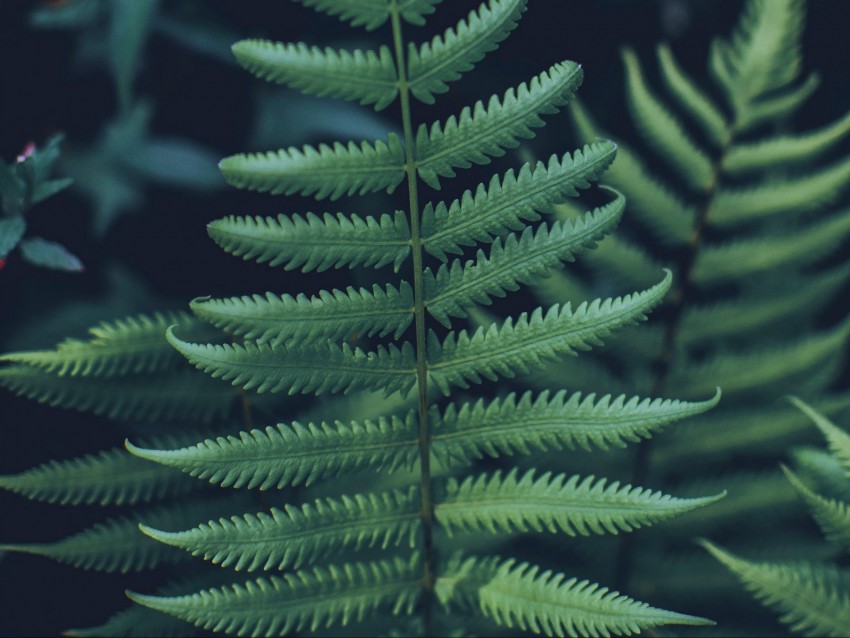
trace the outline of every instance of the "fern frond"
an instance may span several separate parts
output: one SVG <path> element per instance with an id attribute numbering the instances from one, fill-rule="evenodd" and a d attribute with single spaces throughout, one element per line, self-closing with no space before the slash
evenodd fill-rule
<path id="1" fill-rule="evenodd" d="M 585 395 L 560 391 L 551 396 L 547 390 L 534 397 L 529 391 L 517 399 L 514 393 L 486 404 L 481 399 L 472 404 L 449 405 L 442 414 L 432 414 L 434 433 L 432 437 L 434 454 L 448 465 L 462 461 L 467 463 L 487 455 L 494 457 L 517 454 L 529 454 L 534 450 L 546 451 L 563 449 L 602 450 L 625 447 L 628 443 L 647 439 L 670 423 L 712 409 L 720 400 L 720 391 L 707 401 L 695 402 L 620 396 L 613 398 L 608 394 L 598 399 L 594 393 Z"/>
<path id="2" fill-rule="evenodd" d="M 142 524 L 142 532 L 160 542 L 185 550 L 221 566 L 245 571 L 297 569 L 333 555 L 365 548 L 398 546 L 405 542 L 412 548 L 419 529 L 421 508 L 415 488 L 375 494 L 362 494 L 317 500 L 299 507 L 287 505 L 283 511 L 273 507 L 269 513 L 248 514 L 210 521 L 190 530 L 177 532 L 163 532 Z"/>
<path id="3" fill-rule="evenodd" d="M 850 209 L 845 209 L 806 227 L 789 229 L 782 233 L 770 232 L 718 246 L 707 246 L 700 253 L 696 260 L 693 271 L 693 280 L 703 285 L 738 279 L 792 265 L 806 265 L 826 256 L 835 250 L 850 232 Z"/>
<path id="4" fill-rule="evenodd" d="M 644 319 L 649 311 L 661 301 L 671 285 L 673 275 L 667 270 L 664 280 L 647 290 L 622 297 L 583 303 L 574 312 L 569 303 L 562 307 L 552 306 L 545 314 L 540 307 L 530 315 L 523 313 L 515 320 L 510 318 L 500 326 L 494 324 L 488 329 L 480 328 L 471 336 L 465 331 L 450 334 L 441 344 L 432 331 L 428 338 L 430 379 L 447 395 L 452 384 L 467 388 L 470 382 L 479 383 L 485 378 L 494 380 L 501 376 L 513 377 L 518 373 L 527 373 L 543 363 L 602 343 L 602 339 L 617 329 Z"/>
<path id="5" fill-rule="evenodd" d="M 792 115 L 807 101 L 820 85 L 820 76 L 816 73 L 811 73 L 806 79 L 796 87 L 773 94 L 768 97 L 762 97 L 757 101 L 748 105 L 745 111 L 739 112 L 736 127 L 741 132 L 749 131 L 757 127 Z"/>
<path id="6" fill-rule="evenodd" d="M 747 589 L 766 605 L 777 608 L 784 614 L 779 619 L 793 630 L 807 636 L 844 636 L 850 624 L 850 598 L 846 593 L 850 584 L 850 575 L 841 572 L 833 566 L 804 563 L 754 563 L 740 558 L 703 539 L 700 544 L 738 577 Z"/>
<path id="7" fill-rule="evenodd" d="M 113 377 L 134 374 L 161 372 L 173 367 L 176 361 L 173 350 L 165 340 L 165 330 L 171 325 L 180 324 L 183 329 L 200 338 L 212 336 L 212 332 L 202 330 L 203 324 L 185 313 L 156 313 L 152 315 L 139 315 L 104 323 L 89 329 L 91 337 L 88 341 L 69 339 L 61 343 L 53 350 L 26 352 L 16 352 L 0 355 L 0 362 L 20 363 L 40 368 L 47 372 L 58 376 Z"/>
<path id="8" fill-rule="evenodd" d="M 520 220 L 537 221 L 541 212 L 549 212 L 555 204 L 569 197 L 577 196 L 580 189 L 586 188 L 603 174 L 614 159 L 617 147 L 611 142 L 605 141 L 588 145 L 572 154 L 567 153 L 561 159 L 553 155 L 547 164 L 539 162 L 533 167 L 529 164 L 524 165 L 517 176 L 512 169 L 501 178 L 494 176 L 487 187 L 480 184 L 474 195 L 469 191 L 449 205 L 441 202 L 436 205 L 428 204 L 423 211 L 423 245 L 425 250 L 444 262 L 448 253 L 462 253 L 461 246 L 468 246 L 480 241 L 489 241 L 508 230 L 522 230 L 524 226 Z"/>
<path id="9" fill-rule="evenodd" d="M 179 372 L 142 377 L 131 376 L 112 379 L 73 377 L 57 377 L 32 366 L 19 365 L 0 368 L 0 386 L 22 396 L 50 405 L 107 416 L 113 419 L 140 421 L 182 421 L 207 422 L 225 415 L 233 405 L 236 393 L 222 392 L 221 385 L 193 371 Z"/>
<path id="10" fill-rule="evenodd" d="M 729 339 L 753 333 L 802 315 L 811 315 L 836 295 L 841 286 L 845 285 L 850 275 L 850 264 L 843 264 L 823 273 L 818 273 L 814 281 L 807 278 L 790 279 L 780 292 L 771 290 L 769 294 L 757 293 L 751 296 L 742 296 L 726 301 L 694 306 L 684 313 L 679 334 L 682 344 L 696 344 L 711 340 Z"/>
<path id="11" fill-rule="evenodd" d="M 173 548 L 158 543 L 140 532 L 138 527 L 141 520 L 150 521 L 155 525 L 167 529 L 182 529 L 208 518 L 210 513 L 221 509 L 223 502 L 214 503 L 184 503 L 157 508 L 153 510 L 135 512 L 129 517 L 113 518 L 57 542 L 42 544 L 21 545 L 7 544 L 0 545 L 0 551 L 11 551 L 39 555 L 86 570 L 126 573 L 151 569 L 163 563 L 184 560 L 188 557 Z"/>
<path id="12" fill-rule="evenodd" d="M 211 222 L 208 226 L 209 236 L 226 251 L 236 256 L 274 266 L 283 265 L 286 271 L 300 268 L 302 272 L 319 271 L 336 268 L 361 266 L 379 268 L 391 263 L 397 272 L 410 253 L 410 232 L 406 216 L 401 210 L 392 215 L 385 214 L 378 218 L 326 213 L 320 217 L 314 214 L 271 217 L 243 217 L 231 216 Z"/>
<path id="13" fill-rule="evenodd" d="M 413 96 L 429 105 L 435 102 L 434 95 L 447 92 L 449 83 L 460 78 L 461 74 L 469 70 L 488 53 L 494 50 L 516 26 L 526 7 L 526 0 L 488 0 L 454 27 L 446 30 L 443 35 L 437 35 L 429 42 L 417 47 L 411 43 L 408 48 L 408 78 Z"/>
<path id="14" fill-rule="evenodd" d="M 307 342 L 339 341 L 354 334 L 385 336 L 392 333 L 397 340 L 413 320 L 413 290 L 404 280 L 398 288 L 390 284 L 382 288 L 376 284 L 371 289 L 349 287 L 345 290 L 320 291 L 318 295 L 308 298 L 305 294 L 277 296 L 271 293 L 222 299 L 199 298 L 192 301 L 190 307 L 198 317 L 233 335 L 259 343 L 292 346 Z"/>
<path id="15" fill-rule="evenodd" d="M 782 469 L 786 477 L 808 507 L 828 541 L 839 543 L 846 547 L 850 546 L 850 505 L 844 502 L 833 499 L 826 498 L 814 492 L 797 477 L 793 472 L 783 465 Z"/>
<path id="16" fill-rule="evenodd" d="M 536 229 L 529 227 L 520 235 L 510 233 L 503 242 L 499 237 L 492 245 L 488 256 L 479 250 L 475 260 L 462 265 L 459 259 L 442 266 L 434 275 L 429 268 L 424 274 L 425 300 L 427 311 L 442 324 L 450 326 L 450 317 L 463 317 L 467 315 L 465 307 L 473 303 L 490 304 L 493 297 L 504 297 L 508 292 L 517 290 L 520 284 L 529 283 L 547 275 L 550 270 L 561 266 L 563 261 L 573 261 L 576 255 L 595 246 L 597 241 L 613 230 L 618 223 L 625 207 L 625 198 L 618 193 L 614 201 L 591 212 L 573 222 L 556 222 L 552 225 L 542 224 Z"/>
<path id="17" fill-rule="evenodd" d="M 796 397 L 790 397 L 789 401 L 805 414 L 818 428 L 826 439 L 831 453 L 838 459 L 850 476 L 850 434 L 839 428 L 824 416 Z"/>
<path id="18" fill-rule="evenodd" d="M 604 478 L 556 475 L 547 472 L 537 477 L 532 469 L 520 477 L 515 468 L 503 477 L 500 472 L 467 477 L 462 483 L 452 478 L 447 483 L 445 496 L 437 501 L 435 516 L 450 534 L 454 531 L 505 533 L 536 531 L 563 532 L 570 536 L 626 532 L 676 517 L 697 508 L 706 506 L 722 498 L 724 494 L 696 499 L 681 499 L 643 488 L 608 481 Z"/>
<path id="19" fill-rule="evenodd" d="M 397 76 L 392 54 L 388 46 L 381 46 L 377 52 L 357 50 L 350 52 L 329 47 L 321 48 L 303 43 L 280 43 L 267 40 L 250 39 L 239 41 L 231 47 L 238 62 L 245 68 L 259 78 L 274 82 L 287 84 L 291 87 L 316 96 L 355 101 L 365 105 L 374 105 L 375 110 L 381 110 L 393 102 L 398 94 Z"/>
<path id="20" fill-rule="evenodd" d="M 274 152 L 233 155 L 220 161 L 219 167 L 228 183 L 238 188 L 277 194 L 312 196 L 320 200 L 328 198 L 335 201 L 344 195 L 363 194 L 380 191 L 393 192 L 404 177 L 404 150 L 399 136 L 391 132 L 387 142 L 350 142 L 346 145 L 336 142 L 331 146 L 322 143 L 316 148 L 308 145 L 299 150 L 294 147 Z"/>
<path id="21" fill-rule="evenodd" d="M 198 344 L 181 341 L 170 328 L 166 334 L 168 341 L 196 367 L 211 375 L 247 390 L 253 390 L 259 393 L 285 391 L 289 394 L 303 393 L 347 392 L 353 389 L 383 390 L 387 395 L 397 391 L 407 393 L 415 383 L 415 358 L 412 346 L 405 341 L 400 349 L 393 343 L 369 353 L 345 343 L 340 346 L 330 344 L 292 348 L 264 343 L 256 344 L 249 342 L 239 345 Z"/>
<path id="22" fill-rule="evenodd" d="M 16 475 L 0 476 L 0 488 L 19 494 L 33 500 L 69 505 L 87 504 L 112 505 L 134 504 L 170 496 L 179 495 L 194 489 L 193 482 L 187 481 L 177 470 L 156 465 L 133 456 L 123 449 L 117 448 L 62 461 L 52 461 Z"/>
<path id="23" fill-rule="evenodd" d="M 685 180 L 691 188 L 701 191 L 709 189 L 714 179 L 714 171 L 711 160 L 691 139 L 680 122 L 657 97 L 652 94 L 644 79 L 638 58 L 633 51 L 627 49 L 622 53 L 627 75 L 627 103 L 640 132 L 648 142 L 677 174 Z"/>
<path id="24" fill-rule="evenodd" d="M 619 234 L 611 234 L 604 238 L 594 250 L 587 252 L 582 261 L 589 264 L 592 270 L 596 272 L 610 284 L 632 288 L 644 286 L 656 279 L 658 271 L 663 267 L 640 245 L 623 239 Z"/>
<path id="25" fill-rule="evenodd" d="M 343 21 L 349 22 L 354 26 L 361 26 L 370 31 L 376 29 L 385 23 L 389 17 L 388 3 L 384 0 L 295 0 L 306 6 L 338 18 Z"/>
<path id="26" fill-rule="evenodd" d="M 705 361 L 694 366 L 685 361 L 678 363 L 671 372 L 671 377 L 677 379 L 677 391 L 687 396 L 704 395 L 712 390 L 713 384 L 720 383 L 726 396 L 737 396 L 743 393 L 792 391 L 800 384 L 823 385 L 830 379 L 842 360 L 844 347 L 850 332 L 850 322 L 844 322 L 831 330 L 805 336 L 800 339 L 773 346 L 741 351 L 721 351 Z M 810 387 L 815 390 L 822 388 Z"/>
<path id="27" fill-rule="evenodd" d="M 292 632 L 313 631 L 360 621 L 380 608 L 389 607 L 394 614 L 410 613 L 417 602 L 421 592 L 418 556 L 414 555 L 408 562 L 398 558 L 364 563 L 348 563 L 338 566 L 320 567 L 249 581 L 244 584 L 205 590 L 190 595 L 170 597 L 149 596 L 128 592 L 128 596 L 136 603 L 179 617 L 205 629 L 241 636 L 281 636 Z"/>
<path id="28" fill-rule="evenodd" d="M 666 624 L 709 625 L 714 623 L 701 618 L 654 608 L 589 581 L 573 578 L 512 559 L 505 560 L 496 557 L 484 559 L 472 558 L 457 562 L 445 575 L 437 579 L 435 593 L 443 604 L 460 603 L 473 608 L 500 625 L 552 636 L 602 636 L 638 634 L 647 629 Z"/>
<path id="29" fill-rule="evenodd" d="M 440 188 L 440 177 L 455 177 L 455 168 L 467 168 L 474 164 L 489 164 L 490 158 L 504 155 L 504 149 L 517 147 L 520 139 L 534 137 L 533 129 L 543 126 L 542 115 L 555 113 L 571 99 L 583 78 L 582 68 L 574 62 L 566 61 L 553 66 L 531 80 L 507 91 L 501 100 L 496 95 L 492 96 L 486 106 L 480 101 L 462 110 L 459 116 L 452 116 L 444 123 L 436 122 L 429 127 L 424 124 L 419 127 L 416 137 L 417 169 L 421 179 L 436 190 Z"/>
<path id="30" fill-rule="evenodd" d="M 802 476 L 806 482 L 820 493 L 844 501 L 850 501 L 850 484 L 847 480 L 847 472 L 841 462 L 834 456 L 827 451 L 819 448 L 805 447 L 793 448 L 791 452 L 797 474 Z M 818 405 L 818 410 L 827 412 Z M 811 425 L 810 420 L 806 424 Z"/>
<path id="31" fill-rule="evenodd" d="M 303 425 L 297 422 L 243 432 L 238 435 L 208 439 L 195 445 L 175 450 L 142 449 L 127 442 L 127 449 L 133 454 L 147 460 L 180 469 L 194 477 L 226 487 L 264 490 L 302 484 L 309 485 L 316 480 L 361 470 L 391 472 L 404 467 L 411 468 L 418 455 L 415 413 L 409 412 L 404 419 L 395 417 L 347 423 L 341 422 Z"/>
<path id="32" fill-rule="evenodd" d="M 842 192 L 847 189 L 850 182 L 850 158 L 846 158 L 831 165 L 806 175 L 794 177 L 784 177 L 780 180 L 770 180 L 753 187 L 746 187 L 721 189 L 711 203 L 709 214 L 712 222 L 721 227 L 733 227 L 741 224 L 764 220 L 791 213 L 804 213 L 818 210 L 835 201 Z"/>
<path id="33" fill-rule="evenodd" d="M 826 152 L 850 133 L 850 112 L 843 117 L 831 124 L 812 132 L 798 135 L 780 135 L 756 142 L 733 146 L 723 160 L 723 169 L 733 176 L 753 171 L 766 170 L 798 162 L 809 162 Z"/>
<path id="34" fill-rule="evenodd" d="M 804 21 L 804 3 L 800 0 L 754 0 L 745 5 L 743 14 L 729 40 L 718 39 L 713 42 L 710 57 L 711 69 L 730 98 L 733 109 L 744 111 L 748 104 L 763 94 L 784 88 L 798 76 L 802 64 L 801 47 L 801 37 Z"/>
<path id="35" fill-rule="evenodd" d="M 691 115 L 694 121 L 708 136 L 716 146 L 721 147 L 726 144 L 730 136 L 730 127 L 722 111 L 679 66 L 670 49 L 666 44 L 661 44 L 656 50 L 662 78 L 669 92 L 677 101 L 680 106 Z"/>

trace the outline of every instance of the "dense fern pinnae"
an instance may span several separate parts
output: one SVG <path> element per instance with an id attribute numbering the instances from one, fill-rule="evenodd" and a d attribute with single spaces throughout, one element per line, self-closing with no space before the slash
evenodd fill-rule
<path id="1" fill-rule="evenodd" d="M 173 531 L 142 520 L 145 537 L 237 570 L 283 572 L 179 597 L 130 594 L 135 602 L 211 630 L 240 635 L 281 635 L 361 622 L 380 610 L 420 618 L 423 635 L 437 635 L 439 603 L 450 609 L 470 604 L 477 617 L 550 635 L 630 634 L 665 623 L 706 624 L 703 619 L 659 610 L 596 585 L 517 563 L 474 556 L 482 545 L 519 533 L 560 533 L 568 536 L 628 532 L 710 505 L 723 495 L 684 499 L 607 479 L 532 471 L 478 472 L 477 459 L 568 449 L 606 449 L 645 439 L 672 423 L 715 407 L 720 395 L 715 388 L 695 402 L 542 392 L 444 404 L 440 393 L 454 400 L 457 386 L 476 394 L 475 386 L 536 371 L 546 363 L 599 346 L 616 332 L 644 320 L 672 286 L 672 274 L 657 267 L 641 291 L 584 302 L 550 304 L 475 328 L 459 325 L 476 307 L 505 297 L 592 249 L 617 226 L 626 205 L 624 194 L 606 188 L 607 200 L 575 219 L 540 219 L 601 178 L 614 159 L 616 145 L 600 139 L 576 151 L 503 173 L 449 201 L 422 202 L 422 184 L 435 189 L 473 164 L 485 165 L 529 136 L 572 98 L 582 79 L 581 66 L 568 60 L 554 65 L 530 81 L 467 108 L 447 120 L 414 125 L 411 99 L 430 104 L 506 38 L 526 9 L 525 0 L 488 0 L 452 28 L 419 46 L 404 39 L 402 21 L 420 25 L 439 3 L 433 0 L 301 0 L 306 5 L 371 30 L 387 24 L 391 43 L 366 53 L 251 40 L 234 45 L 234 55 L 254 75 L 317 95 L 356 101 L 380 109 L 399 102 L 402 135 L 389 134 L 386 142 L 338 143 L 226 158 L 220 166 L 231 185 L 276 194 L 300 194 L 321 200 L 406 187 L 406 210 L 363 217 L 342 212 L 227 218 L 209 224 L 209 234 L 227 253 L 301 272 L 394 265 L 394 281 L 322 291 L 311 297 L 297 293 L 197 299 L 190 305 L 196 316 L 233 336 L 232 343 L 194 341 L 181 326 L 168 328 L 167 341 L 195 367 L 246 391 L 315 395 L 363 390 L 386 393 L 397 409 L 365 418 L 283 422 L 164 451 L 127 442 L 129 453 L 222 487 L 263 490 L 277 505 Z M 286 487 L 304 485 L 303 503 L 292 502 Z M 449 260 L 473 247 L 475 258 Z M 443 559 L 466 545 L 455 560 Z"/>
<path id="2" fill-rule="evenodd" d="M 617 158 L 605 176 L 607 183 L 628 195 L 629 207 L 622 234 L 604 239 L 586 258 L 592 273 L 581 281 L 565 273 L 562 288 L 591 290 L 612 285 L 645 286 L 660 264 L 672 268 L 675 282 L 666 304 L 645 329 L 628 334 L 606 352 L 604 364 L 643 394 L 669 393 L 685 399 L 701 398 L 719 384 L 725 398 L 717 413 L 702 417 L 665 443 L 643 442 L 633 461 L 631 483 L 652 480 L 663 486 L 681 485 L 683 473 L 697 463 L 713 476 L 748 463 L 755 471 L 790 442 L 808 437 L 804 422 L 791 406 L 776 403 L 781 394 L 800 393 L 834 415 L 847 408 L 837 385 L 850 335 L 847 320 L 823 319 L 819 314 L 846 285 L 850 264 L 837 253 L 850 234 L 850 211 L 847 207 L 850 125 L 846 112 L 831 122 L 794 126 L 793 118 L 818 85 L 815 75 L 803 79 L 802 42 L 806 0 L 746 0 L 741 18 L 729 37 L 715 39 L 708 57 L 709 78 L 700 78 L 680 64 L 672 47 L 662 43 L 656 50 L 658 74 L 632 48 L 622 51 L 626 102 L 640 145 L 619 144 Z M 745 509 L 731 508 L 727 513 L 721 504 L 684 520 L 728 530 L 729 543 L 736 543 L 734 524 L 745 524 Z M 580 141 L 596 140 L 600 130 L 587 110 L 575 104 L 569 108 Z M 634 557 L 642 550 L 626 537 L 618 555 L 619 587 L 627 588 Z M 646 552 L 652 556 L 670 546 L 646 544 Z M 767 468 L 782 482 L 774 461 Z M 701 515 L 719 518 L 710 525 Z M 671 545 L 687 540 L 673 536 Z"/>

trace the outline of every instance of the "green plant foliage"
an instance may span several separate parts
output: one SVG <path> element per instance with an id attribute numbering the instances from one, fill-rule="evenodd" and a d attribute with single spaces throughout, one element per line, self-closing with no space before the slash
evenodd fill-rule
<path id="1" fill-rule="evenodd" d="M 404 39 L 402 21 L 421 25 L 439 4 L 433 0 L 303 0 L 302 4 L 371 30 L 386 25 L 388 44 L 366 53 L 247 39 L 233 46 L 238 61 L 256 76 L 320 96 L 351 100 L 382 109 L 399 102 L 403 135 L 391 133 L 383 141 L 341 142 L 230 156 L 219 165 L 227 181 L 242 189 L 331 200 L 406 187 L 407 207 L 392 214 L 306 213 L 268 217 L 228 217 L 209 224 L 209 234 L 224 250 L 241 258 L 304 272 L 393 265 L 397 279 L 306 294 L 256 294 L 220 299 L 201 297 L 190 304 L 195 316 L 135 318 L 100 326 L 88 341 L 66 341 L 54 350 L 4 355 L 0 378 L 19 393 L 126 417 L 128 397 L 103 391 L 130 379 L 151 393 L 156 380 L 173 389 L 179 355 L 217 380 L 218 405 L 239 397 L 247 417 L 264 394 L 330 394 L 369 390 L 372 404 L 329 402 L 319 416 L 218 436 L 143 444 L 127 441 L 128 456 L 118 452 L 52 465 L 7 479 L 8 487 L 42 499 L 72 502 L 138 502 L 174 490 L 161 485 L 178 471 L 185 481 L 264 492 L 263 501 L 181 525 L 136 511 L 128 521 L 141 521 L 132 542 L 185 558 L 196 554 L 223 568 L 280 573 L 182 591 L 161 590 L 155 595 L 129 593 L 136 606 L 83 635 L 97 635 L 111 626 L 132 634 L 127 622 L 150 608 L 209 630 L 240 635 L 277 635 L 362 625 L 374 617 L 383 633 L 417 620 L 424 635 L 489 623 L 508 633 L 518 628 L 551 635 L 604 635 L 637 632 L 664 624 L 708 624 L 703 618 L 660 610 L 586 580 L 568 577 L 514 557 L 505 542 L 518 534 L 602 535 L 629 532 L 714 504 L 724 494 L 683 498 L 607 478 L 532 469 L 541 451 L 618 448 L 647 438 L 678 420 L 707 411 L 720 400 L 715 387 L 698 401 L 541 391 L 477 399 L 482 382 L 526 375 L 549 362 L 599 346 L 615 333 L 645 319 L 671 288 L 672 274 L 656 267 L 639 291 L 585 301 L 555 302 L 478 326 L 462 321 L 496 298 L 505 297 L 592 249 L 616 227 L 626 200 L 619 191 L 598 189 L 602 202 L 574 220 L 540 219 L 600 179 L 615 157 L 616 145 L 601 139 L 573 152 L 498 175 L 453 200 L 425 203 L 418 191 L 506 153 L 570 100 L 583 78 L 578 64 L 562 61 L 530 81 L 439 122 L 413 124 L 411 98 L 430 104 L 506 38 L 526 8 L 525 0 L 488 0 L 453 27 L 420 46 Z M 479 467 L 479 458 L 518 457 L 502 472 Z M 98 487 L 96 477 L 131 470 L 108 490 Z M 149 563 L 124 558 L 102 564 L 127 568 Z M 158 399 L 147 413 L 176 416 Z M 55 486 L 58 476 L 75 476 L 80 486 Z M 386 396 L 385 411 L 374 405 L 379 392 Z M 78 391 L 88 382 L 91 400 Z M 39 551 L 59 555 L 56 545 Z"/>
<path id="2" fill-rule="evenodd" d="M 780 620 L 796 633 L 808 636 L 843 636 L 850 625 L 850 571 L 836 565 L 811 562 L 754 562 L 739 557 L 707 541 L 702 541 L 703 546 L 739 579 L 744 586 L 762 603 L 781 613 Z M 850 503 L 821 495 L 789 469 L 783 467 L 788 480 L 807 506 L 828 540 L 846 550 L 850 541 Z M 827 462 L 831 459 L 840 463 L 840 447 L 836 448 L 834 441 L 843 437 L 848 441 L 847 433 L 801 400 L 793 398 L 791 402 L 816 424 L 830 443 L 832 456 L 821 457 Z M 845 491 L 850 489 L 850 481 L 846 472 L 843 477 Z"/>
<path id="3" fill-rule="evenodd" d="M 829 307 L 846 286 L 850 264 L 840 250 L 850 234 L 850 212 L 848 208 L 850 115 L 842 113 L 833 122 L 795 122 L 795 117 L 817 86 L 816 76 L 803 77 L 802 39 L 806 15 L 805 0 L 746 0 L 740 19 L 728 37 L 715 37 L 708 56 L 708 78 L 692 73 L 666 43 L 656 48 L 657 67 L 629 47 L 623 50 L 624 94 L 636 140 L 618 144 L 617 157 L 602 179 L 627 195 L 628 205 L 620 234 L 607 237 L 586 256 L 587 276 L 559 273 L 538 293 L 547 303 L 563 290 L 574 297 L 614 286 L 647 286 L 660 265 L 673 269 L 673 290 L 645 328 L 624 332 L 594 364 L 568 371 L 554 365 L 539 382 L 604 375 L 617 376 L 626 387 L 647 395 L 663 392 L 684 399 L 703 398 L 719 384 L 725 397 L 719 408 L 655 441 L 643 442 L 634 457 L 614 460 L 627 482 L 648 482 L 663 489 L 699 494 L 719 485 L 730 493 L 724 501 L 665 527 L 671 534 L 663 541 L 623 539 L 617 551 L 618 588 L 633 581 L 671 601 L 687 598 L 686 588 L 668 589 L 632 566 L 651 565 L 673 550 L 688 553 L 688 537 L 711 530 L 717 541 L 740 553 L 746 538 L 781 534 L 767 522 L 793 517 L 794 495 L 775 466 L 787 445 L 809 439 L 812 431 L 803 415 L 778 399 L 785 393 L 798 393 L 831 417 L 848 410 L 847 396 L 837 384 L 845 364 L 850 324 Z M 699 597 L 701 613 L 723 617 L 740 594 L 718 578 L 716 588 Z M 603 131 L 584 107 L 574 101 L 569 108 L 578 140 L 592 143 Z M 577 212 L 565 208 L 558 211 L 562 219 L 575 219 Z M 669 582 L 682 582 L 691 575 L 683 572 Z"/>

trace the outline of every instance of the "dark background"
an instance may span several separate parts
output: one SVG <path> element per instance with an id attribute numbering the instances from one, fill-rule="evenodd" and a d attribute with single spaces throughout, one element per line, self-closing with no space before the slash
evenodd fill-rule
<path id="1" fill-rule="evenodd" d="M 42 343 L 34 344 L 31 329 L 73 303 L 99 308 L 107 294 L 110 273 L 118 268 L 143 283 L 159 305 L 148 308 L 144 299 L 126 301 L 127 312 L 182 307 L 195 295 L 304 290 L 304 282 L 280 271 L 249 264 L 224 255 L 206 236 L 205 223 L 230 213 L 266 214 L 307 209 L 303 200 L 270 197 L 224 189 L 208 194 L 153 184 L 146 188 L 144 203 L 115 222 L 101 238 L 91 233 L 91 204 L 72 189 L 40 205 L 31 216 L 31 231 L 61 241 L 87 264 L 85 274 L 64 274 L 31 267 L 13 256 L 0 274 L 0 350 L 52 345 L 56 338 L 45 328 Z M 740 0 L 534 0 L 514 34 L 429 111 L 418 111 L 420 119 L 443 117 L 471 102 L 520 83 L 565 57 L 582 62 L 587 76 L 581 94 L 601 122 L 616 122 L 623 109 L 619 47 L 632 43 L 647 62 L 657 41 L 668 39 L 685 67 L 701 78 L 711 34 L 727 34 L 743 4 Z M 68 147 L 90 143 L 117 110 L 113 83 L 105 66 L 78 64 L 74 55 L 77 32 L 35 30 L 28 23 L 29 13 L 44 3 L 0 0 L 0 156 L 9 161 L 31 140 L 42 141 L 57 130 L 66 132 Z M 193 51 L 154 31 L 145 49 L 135 91 L 154 104 L 153 132 L 193 139 L 223 156 L 249 149 L 259 83 L 237 67 Z M 106 611 L 122 607 L 124 587 L 143 590 L 148 578 L 89 574 L 36 557 L 9 555 L 0 558 L 0 636 L 57 635 L 63 627 L 95 625 Z M 0 392 L 0 474 L 16 473 L 40 463 L 119 444 L 124 434 L 101 418 L 55 410 Z M 370 43 L 385 36 L 383 30 L 368 34 L 283 0 L 165 0 L 165 10 L 188 20 L 196 20 L 233 32 L 238 37 L 257 36 L 319 44 Z M 816 126 L 848 109 L 847 11 L 850 0 L 814 0 L 811 4 L 804 49 L 808 67 L 820 71 L 823 81 L 815 105 L 801 114 Z M 12 495 L 0 494 L 0 541 L 49 541 L 68 535 L 92 521 L 92 511 L 31 503 Z M 548 117 L 546 130 L 526 146 L 541 156 L 574 147 L 565 116 Z M 424 30 L 409 28 L 408 35 L 431 34 L 454 23 L 477 2 L 447 0 Z M 334 210 L 373 211 L 343 199 Z M 311 279 L 316 288 L 334 285 L 332 275 Z M 380 115 L 392 122 L 396 115 L 391 107 Z"/>

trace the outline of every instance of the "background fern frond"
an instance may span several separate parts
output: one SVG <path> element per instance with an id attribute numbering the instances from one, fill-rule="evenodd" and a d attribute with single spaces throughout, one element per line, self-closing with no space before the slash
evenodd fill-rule
<path id="1" fill-rule="evenodd" d="M 354 26 L 361 26 L 371 31 L 376 29 L 385 23 L 389 17 L 387 2 L 383 0 L 294 0 L 304 5 L 337 17 L 341 20 L 349 22 Z"/>
<path id="2" fill-rule="evenodd" d="M 400 210 L 392 216 L 384 214 L 380 218 L 324 214 L 320 217 L 314 214 L 285 216 L 281 215 L 276 218 L 230 216 L 210 223 L 208 229 L 210 236 L 226 251 L 247 260 L 254 260 L 274 266 L 283 265 L 286 270 L 300 268 L 303 272 L 322 271 L 332 268 L 363 266 L 379 268 L 392 263 L 396 272 L 409 254 L 409 230 L 406 217 Z"/>
<path id="3" fill-rule="evenodd" d="M 219 167 L 227 182 L 238 188 L 270 193 L 274 195 L 283 194 L 313 195 L 318 200 L 329 198 L 334 201 L 345 195 L 362 194 L 380 191 L 393 192 L 403 179 L 404 153 L 401 140 L 392 132 L 387 141 L 348 143 L 321 144 L 316 148 L 309 146 L 298 149 L 293 147 L 275 152 L 233 155 L 222 160 Z"/>
<path id="4" fill-rule="evenodd" d="M 455 26 L 418 47 L 410 43 L 408 50 L 408 76 L 412 95 L 424 103 L 433 104 L 436 95 L 448 91 L 448 83 L 459 79 L 462 73 L 468 71 L 489 52 L 493 51 L 516 26 L 526 7 L 526 0 L 488 0 Z"/>
<path id="5" fill-rule="evenodd" d="M 363 469 L 388 471 L 412 466 L 416 456 L 415 416 L 411 411 L 404 419 L 396 417 L 346 424 L 341 422 L 303 425 L 296 423 L 243 432 L 238 435 L 206 440 L 196 445 L 176 450 L 160 450 L 142 449 L 128 443 L 128 450 L 141 458 L 178 468 L 192 476 L 226 487 L 267 489 L 303 484 L 309 485 L 315 480 Z"/>
<path id="6" fill-rule="evenodd" d="M 850 505 L 841 501 L 826 498 L 814 492 L 807 486 L 787 467 L 781 466 L 786 477 L 797 492 L 808 506 L 814 518 L 823 532 L 827 540 L 838 543 L 850 548 Z"/>
<path id="7" fill-rule="evenodd" d="M 288 44 L 256 39 L 237 42 L 231 49 L 240 64 L 259 78 L 288 85 L 309 94 L 356 101 L 365 105 L 374 105 L 375 110 L 381 110 L 393 102 L 398 94 L 396 83 L 397 75 L 392 55 L 388 47 L 382 46 L 377 52 L 357 50 L 352 52 L 330 48 L 311 47 L 303 43 L 292 43 Z"/>

